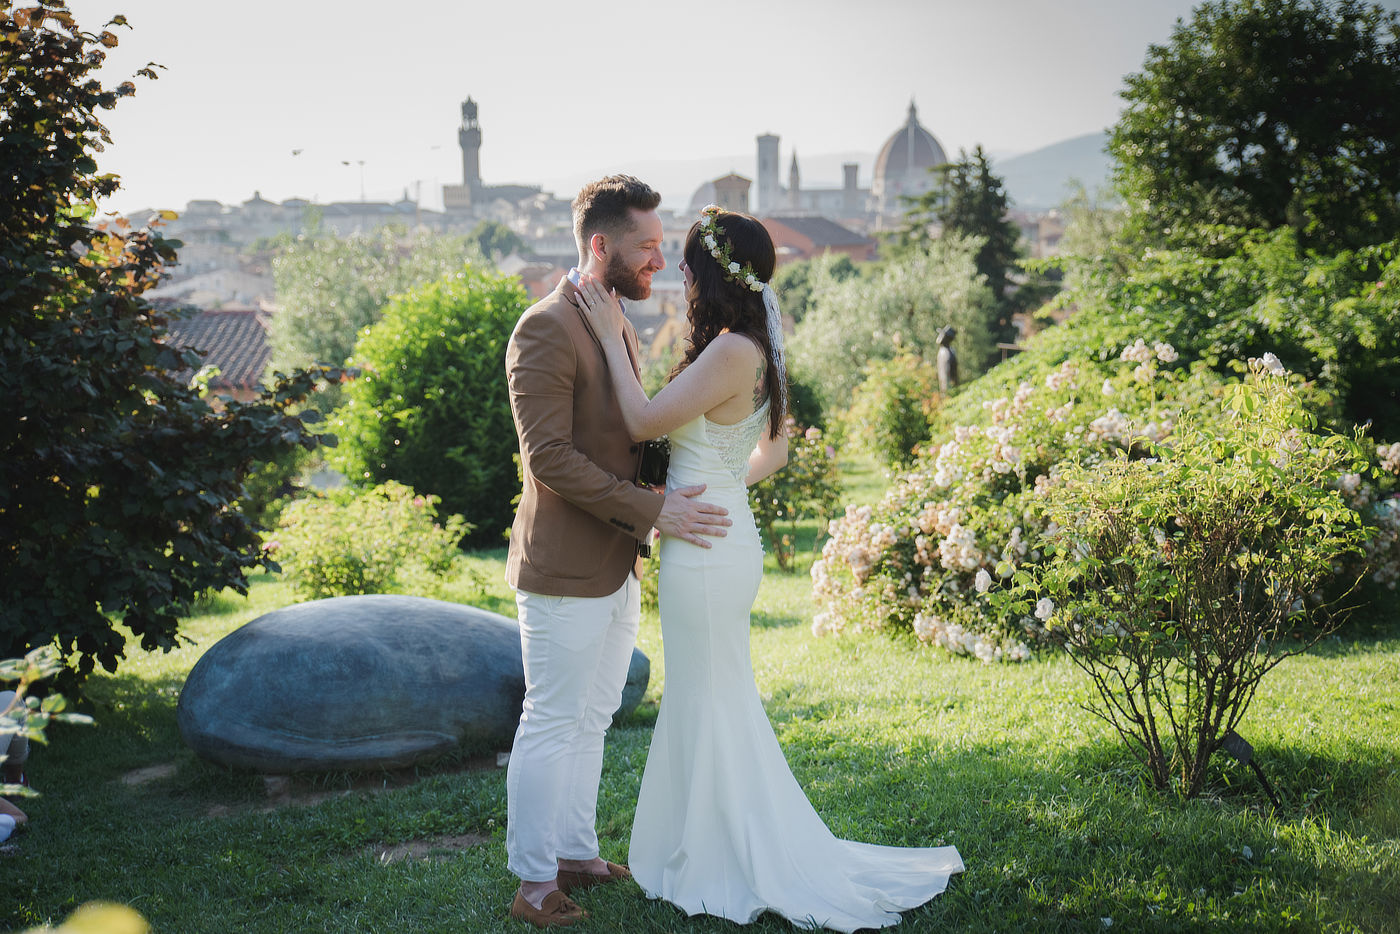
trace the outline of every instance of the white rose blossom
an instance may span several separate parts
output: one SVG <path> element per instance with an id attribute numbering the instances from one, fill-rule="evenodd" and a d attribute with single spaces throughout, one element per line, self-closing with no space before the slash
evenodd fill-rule
<path id="1" fill-rule="evenodd" d="M 1144 364 L 1149 362 L 1153 357 L 1153 352 L 1142 338 L 1138 338 L 1135 343 L 1125 348 L 1120 355 L 1120 360 Z"/>
<path id="2" fill-rule="evenodd" d="M 1377 447 L 1377 455 L 1382 469 L 1391 473 L 1400 474 L 1400 441 L 1387 445 L 1381 445 Z"/>
<path id="3" fill-rule="evenodd" d="M 1248 362 L 1252 368 L 1277 376 L 1284 376 L 1288 372 L 1276 355 L 1271 352 L 1266 352 L 1262 358 L 1250 358 Z"/>

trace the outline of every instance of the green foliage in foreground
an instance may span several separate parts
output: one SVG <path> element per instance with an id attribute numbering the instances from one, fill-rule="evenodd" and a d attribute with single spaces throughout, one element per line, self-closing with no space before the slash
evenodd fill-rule
<path id="1" fill-rule="evenodd" d="M 91 718 L 84 714 L 65 712 L 68 703 L 61 694 L 51 693 L 41 698 L 33 693 L 37 684 L 62 672 L 61 659 L 54 648 L 47 646 L 28 653 L 24 659 L 6 659 L 0 662 L 0 690 L 14 694 L 0 710 L 0 766 L 8 760 L 12 737 L 20 737 L 36 744 L 45 743 L 48 727 L 54 723 L 91 724 Z M 0 795 L 30 797 L 36 793 L 24 784 L 10 784 L 0 777 Z"/>
<path id="2" fill-rule="evenodd" d="M 204 591 L 244 586 L 248 570 L 267 565 L 251 520 L 233 506 L 244 495 L 243 480 L 257 464 L 284 456 L 293 448 L 335 443 L 310 427 L 320 416 L 294 411 L 323 377 L 336 379 L 335 371 L 298 371 L 252 400 L 215 407 L 189 375 L 200 367 L 199 354 L 172 344 L 166 320 L 144 297 L 175 258 L 175 243 L 120 219 L 108 227 L 93 222 L 97 201 L 117 190 L 117 177 L 99 173 L 94 157 L 110 139 L 100 113 L 135 91 L 130 81 L 106 90 L 96 72 L 118 35 L 84 31 L 61 2 L 15 8 L 0 5 L 0 263 L 0 582 L 0 658 L 57 644 L 71 670 L 58 679 L 70 689 L 97 664 L 114 671 L 128 641 L 111 623 L 118 616 L 144 649 L 175 645 L 181 614 Z"/>
<path id="3" fill-rule="evenodd" d="M 754 665 L 762 696 L 796 776 L 834 832 L 844 837 L 897 845 L 956 844 L 968 867 L 931 905 L 906 914 L 903 931 L 1098 931 L 1107 917 L 1121 931 L 1383 931 L 1400 912 L 1400 732 L 1395 703 L 1400 631 L 1337 642 L 1283 664 L 1278 678 L 1262 686 L 1242 729 L 1285 804 L 1272 814 L 1250 771 L 1217 761 L 1203 797 L 1189 803 L 1148 794 L 1113 736 L 1075 708 L 1088 697 L 1082 677 L 1066 659 L 1050 658 L 1019 666 L 992 666 L 915 647 L 907 638 L 813 640 L 807 636 L 810 585 L 803 574 L 776 574 L 771 565 L 754 616 Z M 261 779 L 201 763 L 179 742 L 173 710 L 182 679 L 202 651 L 230 628 L 292 599 L 289 585 L 263 580 L 246 600 L 221 597 L 219 611 L 184 624 L 198 644 L 130 660 L 121 673 L 91 681 L 97 729 L 55 729 L 54 743 L 31 758 L 32 776 L 45 794 L 26 806 L 33 820 L 5 865 L 0 929 L 57 922 L 83 901 L 129 902 L 161 932 L 512 932 L 525 930 L 504 916 L 516 882 L 504 867 L 505 773 L 489 761 L 447 762 L 405 773 L 309 778 L 292 781 L 289 802 L 269 797 Z M 603 856 L 625 859 L 635 799 L 665 670 L 656 616 L 647 615 L 638 641 L 653 661 L 653 685 L 637 716 L 610 735 L 598 813 Z M 584 894 L 595 932 L 733 932 L 733 924 L 683 914 L 624 889 Z M 477 602 L 500 612 L 512 612 L 498 551 L 468 558 L 493 589 Z M 380 856 L 388 847 L 414 840 L 431 842 L 427 858 L 392 861 Z M 788 923 L 766 916 L 745 931 L 791 934 Z M 448 837 L 479 834 L 480 844 L 453 851 Z"/>

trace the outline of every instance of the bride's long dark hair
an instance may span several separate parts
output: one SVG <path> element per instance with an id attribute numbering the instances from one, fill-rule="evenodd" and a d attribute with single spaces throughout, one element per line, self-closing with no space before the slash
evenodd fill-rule
<path id="1" fill-rule="evenodd" d="M 773 353 L 762 294 L 728 278 L 703 243 L 701 225 L 697 220 L 687 235 L 683 257 L 694 279 L 686 291 L 690 329 L 683 358 L 669 376 L 673 379 L 700 355 L 712 340 L 725 330 L 750 337 L 762 348 L 765 362 L 764 380 L 765 394 L 770 403 L 769 421 L 770 437 L 779 437 L 786 415 L 783 405 L 785 396 L 777 368 L 772 365 Z M 748 215 L 730 212 L 719 212 L 715 224 L 725 232 L 717 236 L 729 245 L 732 259 L 742 265 L 748 264 L 761 282 L 770 282 L 776 266 L 776 252 L 771 237 L 760 221 Z"/>

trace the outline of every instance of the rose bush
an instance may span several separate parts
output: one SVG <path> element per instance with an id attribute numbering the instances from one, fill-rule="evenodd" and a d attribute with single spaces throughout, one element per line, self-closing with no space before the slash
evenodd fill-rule
<path id="1" fill-rule="evenodd" d="M 1248 377 L 1230 387 L 1219 415 L 1198 410 L 1187 415 L 1167 440 L 1149 445 L 1147 457 L 1118 456 L 1092 465 L 1069 463 L 1044 488 L 1035 511 L 1046 518 L 1043 561 L 1017 569 L 1005 591 L 997 587 L 990 599 L 995 610 L 1037 628 L 1089 677 L 1096 695 L 1086 708 L 1109 723 L 1143 764 L 1155 789 L 1178 788 L 1188 799 L 1203 791 L 1208 761 L 1242 720 L 1262 678 L 1285 658 L 1303 652 L 1342 621 L 1337 610 L 1365 567 L 1356 563 L 1366 531 L 1357 499 L 1366 462 L 1364 447 L 1351 438 L 1321 429 L 1302 401 L 1301 381 L 1269 356 L 1251 361 Z"/>
<path id="2" fill-rule="evenodd" d="M 1169 442 L 1183 413 L 1197 413 L 1205 425 L 1230 432 L 1221 400 L 1238 379 L 1222 375 L 1201 361 L 1185 367 L 1173 345 L 1138 337 L 1111 354 L 1071 356 L 1039 372 L 1017 360 L 1024 378 L 1010 395 L 985 399 L 976 413 L 958 396 L 964 420 L 934 439 L 914 469 L 899 477 L 878 504 L 846 507 L 812 572 L 819 611 L 812 624 L 816 635 L 858 630 L 907 629 L 925 642 L 990 661 L 1027 659 L 1044 637 L 1044 627 L 1034 614 L 1012 614 L 996 608 L 988 595 L 994 582 L 1009 580 L 1018 569 L 1045 561 L 1040 543 L 1050 526 L 1040 501 L 1070 463 L 1086 468 L 1118 458 L 1142 459 L 1154 444 Z M 1336 477 L 1350 507 L 1371 528 L 1365 572 L 1374 583 L 1400 578 L 1400 518 L 1390 504 L 1376 504 L 1394 482 L 1378 487 L 1359 476 Z M 1295 389 L 1302 406 L 1313 405 L 1311 390 L 1301 385 Z M 1400 462 L 1400 454 L 1385 446 L 1386 457 Z"/>

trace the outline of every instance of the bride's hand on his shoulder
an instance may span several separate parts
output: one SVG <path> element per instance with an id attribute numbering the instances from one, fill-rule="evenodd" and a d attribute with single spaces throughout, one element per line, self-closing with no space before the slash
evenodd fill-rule
<path id="1" fill-rule="evenodd" d="M 585 273 L 580 276 L 579 291 L 580 298 L 589 317 L 601 335 L 609 337 L 621 335 L 623 312 L 615 293 L 605 288 L 601 280 L 595 276 Z"/>

